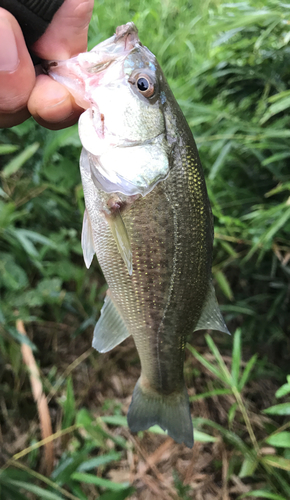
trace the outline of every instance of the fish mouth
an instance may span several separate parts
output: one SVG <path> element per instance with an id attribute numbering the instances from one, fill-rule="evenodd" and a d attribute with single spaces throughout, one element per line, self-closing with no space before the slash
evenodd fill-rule
<path id="1" fill-rule="evenodd" d="M 138 30 L 134 23 L 133 22 L 129 22 L 129 23 L 120 26 L 116 28 L 116 33 L 114 36 L 115 40 L 113 41 L 116 43 L 122 42 L 124 45 L 124 49 L 130 51 L 135 47 L 137 43 L 141 46 L 141 43 L 138 37 Z"/>
<path id="2" fill-rule="evenodd" d="M 63 61 L 48 61 L 43 64 L 44 71 L 55 80 L 67 87 L 76 100 L 77 104 L 86 109 L 90 106 L 91 100 L 89 96 L 87 90 L 99 85 L 104 75 L 105 70 L 116 61 L 123 61 L 134 48 L 142 45 L 139 39 L 137 28 L 133 22 L 129 22 L 116 28 L 116 32 L 113 36 L 97 45 L 90 52 L 81 53 L 74 57 Z"/>

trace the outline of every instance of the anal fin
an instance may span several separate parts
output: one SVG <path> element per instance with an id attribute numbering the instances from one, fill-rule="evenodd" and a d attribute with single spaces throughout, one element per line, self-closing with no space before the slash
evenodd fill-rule
<path id="1" fill-rule="evenodd" d="M 110 227 L 112 233 L 117 245 L 119 251 L 127 268 L 130 275 L 132 275 L 132 269 L 133 271 L 132 262 L 132 255 L 131 246 L 127 230 L 119 210 L 116 210 L 113 215 L 110 215 L 106 217 L 108 223 Z"/>
<path id="2" fill-rule="evenodd" d="M 101 315 L 95 327 L 92 346 L 99 352 L 103 353 L 109 351 L 119 344 L 130 335 L 123 319 L 110 296 L 108 291 L 101 311 Z"/>
<path id="3" fill-rule="evenodd" d="M 86 267 L 89 269 L 95 253 L 91 224 L 89 218 L 86 208 L 85 210 L 83 220 L 82 233 L 81 238 L 81 242 L 83 253 L 83 255 Z"/>
<path id="4" fill-rule="evenodd" d="M 208 292 L 201 314 L 201 315 L 195 327 L 194 331 L 206 329 L 210 329 L 215 330 L 229 334 L 230 333 L 226 325 L 222 315 L 216 298 L 214 286 L 210 280 Z"/>

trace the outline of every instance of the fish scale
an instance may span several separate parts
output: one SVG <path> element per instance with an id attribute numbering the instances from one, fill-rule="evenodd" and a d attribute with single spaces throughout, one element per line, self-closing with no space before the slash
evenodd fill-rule
<path id="1" fill-rule="evenodd" d="M 196 330 L 213 329 L 228 332 L 217 303 L 211 277 L 213 234 L 212 216 L 202 169 L 192 133 L 170 89 L 154 55 L 140 43 L 135 25 L 128 23 L 117 28 L 116 35 L 97 46 L 88 54 L 81 54 L 67 61 L 53 63 L 51 73 L 54 78 L 67 86 L 80 104 L 87 101 L 89 107 L 79 119 L 79 132 L 83 147 L 80 164 L 86 209 L 83 222 L 82 245 L 86 266 L 90 266 L 95 252 L 109 287 L 101 314 L 94 331 L 93 345 L 99 352 L 107 352 L 129 336 L 133 336 L 141 364 L 141 375 L 135 387 L 127 418 L 130 430 L 136 432 L 157 424 L 179 443 L 183 442 L 191 448 L 193 444 L 193 430 L 188 398 L 183 375 L 184 351 L 187 337 Z"/>

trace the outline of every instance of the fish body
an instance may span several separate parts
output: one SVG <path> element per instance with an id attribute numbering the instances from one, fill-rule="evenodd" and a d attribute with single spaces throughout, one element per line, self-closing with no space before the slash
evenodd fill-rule
<path id="1" fill-rule="evenodd" d="M 88 108 L 80 118 L 79 129 L 83 148 L 80 165 L 86 208 L 83 225 L 82 244 L 86 264 L 88 268 L 95 252 L 109 287 L 101 315 L 94 332 L 93 346 L 100 352 L 107 352 L 132 334 L 141 362 L 141 375 L 135 387 L 128 415 L 128 424 L 132 431 L 144 430 L 155 424 L 166 430 L 172 438 L 192 448 L 193 432 L 187 392 L 183 375 L 184 351 L 187 336 L 199 329 L 213 329 L 228 332 L 217 303 L 211 277 L 213 234 L 212 216 L 203 173 L 196 146 L 189 127 L 168 85 L 155 56 L 139 42 L 135 24 L 129 23 L 117 29 L 113 37 L 95 47 L 92 51 L 52 67 L 50 74 L 69 88 L 78 102 Z"/>

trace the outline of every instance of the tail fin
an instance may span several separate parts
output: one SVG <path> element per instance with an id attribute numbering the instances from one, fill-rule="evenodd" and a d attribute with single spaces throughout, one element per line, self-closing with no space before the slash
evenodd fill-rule
<path id="1" fill-rule="evenodd" d="M 136 432 L 147 429 L 156 424 L 160 426 L 163 430 L 167 430 L 169 435 L 178 443 L 184 442 L 187 447 L 192 448 L 193 444 L 193 429 L 190 411 L 187 391 L 185 386 L 181 392 L 173 395 L 161 395 L 155 392 L 146 390 L 146 392 L 141 389 L 140 378 L 135 387 L 132 398 L 127 417 L 129 427 L 132 432 Z"/>

